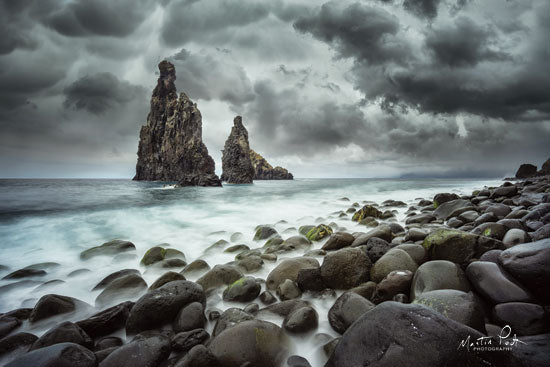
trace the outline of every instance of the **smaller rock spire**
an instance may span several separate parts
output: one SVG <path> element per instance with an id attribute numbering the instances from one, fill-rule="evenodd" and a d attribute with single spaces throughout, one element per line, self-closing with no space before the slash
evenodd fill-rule
<path id="1" fill-rule="evenodd" d="M 234 184 L 248 184 L 253 182 L 254 171 L 249 153 L 250 151 L 248 137 L 248 133 L 242 122 L 242 117 L 237 115 L 234 119 L 234 125 L 228 138 L 225 143 L 222 158 L 222 168 L 223 172 L 221 177 L 222 181 Z"/>

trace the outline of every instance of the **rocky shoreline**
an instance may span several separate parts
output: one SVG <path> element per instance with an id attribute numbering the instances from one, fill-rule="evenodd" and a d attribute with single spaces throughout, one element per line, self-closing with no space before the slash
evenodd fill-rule
<path id="1" fill-rule="evenodd" d="M 235 254 L 234 261 L 223 264 L 209 264 L 201 258 L 188 262 L 184 253 L 167 245 L 152 246 L 141 258 L 138 268 L 167 270 L 155 281 L 148 285 L 138 269 L 122 269 L 98 281 L 92 292 L 99 292 L 94 305 L 58 293 L 42 296 L 32 308 L 21 308 L 0 314 L 0 364 L 11 366 L 316 366 L 315 362 L 304 359 L 292 344 L 300 337 L 312 337 L 325 366 L 547 366 L 550 362 L 549 292 L 550 278 L 550 176 L 539 176 L 474 191 L 470 196 L 443 192 L 431 198 L 416 198 L 412 204 L 399 201 L 349 203 L 348 208 L 332 214 L 349 220 L 350 231 L 331 223 L 301 226 L 298 235 L 287 237 L 272 225 L 259 225 L 252 234 L 256 247 L 219 240 L 204 251 Z M 39 282 L 56 263 L 42 263 L 15 270 L 0 263 L 2 279 L 14 281 L 7 286 L 16 287 L 22 282 Z M 80 253 L 83 263 L 99 256 L 113 259 L 136 255 L 133 242 L 113 240 Z M 329 312 L 322 312 L 311 299 L 330 303 Z M 330 324 L 332 335 L 318 331 L 324 321 Z M 222 310 L 215 307 L 221 301 L 235 306 Z M 256 275 L 269 266 L 270 271 L 265 279 Z"/>

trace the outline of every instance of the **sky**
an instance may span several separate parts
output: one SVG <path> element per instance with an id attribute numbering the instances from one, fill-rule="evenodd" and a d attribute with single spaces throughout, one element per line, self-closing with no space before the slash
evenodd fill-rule
<path id="1" fill-rule="evenodd" d="M 240 114 L 249 133 L 250 145 L 272 164 L 286 167 L 297 177 L 500 177 L 512 175 L 522 162 L 540 166 L 550 155 L 550 0 L 387 0 L 353 1 L 279 0 L 0 0 L 0 177 L 38 177 L 131 178 L 135 171 L 140 126 L 146 123 L 150 97 L 158 76 L 157 64 L 166 58 L 176 66 L 178 92 L 184 92 L 198 105 L 203 117 L 203 138 L 220 174 L 221 152 L 235 116 Z"/>

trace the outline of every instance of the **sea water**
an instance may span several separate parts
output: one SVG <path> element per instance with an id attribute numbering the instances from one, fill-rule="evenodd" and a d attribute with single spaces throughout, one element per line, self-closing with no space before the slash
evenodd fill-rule
<path id="1" fill-rule="evenodd" d="M 298 234 L 298 228 L 303 225 L 336 223 L 338 229 L 351 232 L 368 231 L 366 227 L 351 221 L 351 216 L 339 217 L 340 213 L 358 202 L 362 207 L 364 200 L 380 203 L 388 199 L 405 201 L 409 206 L 417 203 L 419 198 L 431 199 L 438 192 L 469 194 L 475 189 L 498 185 L 498 181 L 430 179 L 296 179 L 292 181 L 257 181 L 250 185 L 226 185 L 221 188 L 178 188 L 166 183 L 123 180 L 13 180 L 0 180 L 0 264 L 10 269 L 0 270 L 0 278 L 12 271 L 37 263 L 54 262 L 62 265 L 48 270 L 46 276 L 32 279 L 41 282 L 58 279 L 65 281 L 37 291 L 37 284 L 33 283 L 0 292 L 0 313 L 21 307 L 32 307 L 42 295 L 52 293 L 75 297 L 92 305 L 100 291 L 90 291 L 102 278 L 116 271 L 127 268 L 139 269 L 148 285 L 168 270 L 142 267 L 139 262 L 146 250 L 158 244 L 166 244 L 185 253 L 188 264 L 195 259 L 203 259 L 212 266 L 233 261 L 235 254 L 225 253 L 221 250 L 205 251 L 207 247 L 222 239 L 235 244 L 244 244 L 252 248 L 261 248 L 265 241 L 253 241 L 256 225 L 271 224 L 285 238 Z M 295 353 L 307 358 L 313 365 L 322 365 L 324 361 L 318 345 L 312 341 L 316 332 L 337 336 L 328 323 L 327 313 L 336 298 L 315 299 L 306 294 L 302 297 L 312 302 L 319 315 L 319 329 L 309 334 L 291 337 Z M 80 251 L 101 244 L 112 239 L 120 239 L 132 241 L 137 249 L 137 258 L 114 262 L 111 257 L 99 256 L 86 261 L 79 260 Z M 304 255 L 302 251 L 280 254 L 276 263 L 266 261 L 262 269 L 250 275 L 264 279 L 281 259 Z M 220 291 L 208 299 L 207 310 L 214 308 L 224 310 L 230 307 L 244 307 L 244 304 L 222 301 Z M 404 224 L 406 208 L 397 208 L 396 222 Z M 92 270 L 70 278 L 66 275 L 79 268 Z M 16 281 L 0 280 L 0 288 Z M 282 325 L 282 318 L 272 317 L 270 321 Z M 311 249 L 322 248 L 322 241 L 314 244 Z M 45 331 L 40 328 L 32 331 L 39 335 Z M 74 315 L 70 320 L 76 321 L 80 315 Z M 210 322 L 208 332 L 214 327 Z"/>

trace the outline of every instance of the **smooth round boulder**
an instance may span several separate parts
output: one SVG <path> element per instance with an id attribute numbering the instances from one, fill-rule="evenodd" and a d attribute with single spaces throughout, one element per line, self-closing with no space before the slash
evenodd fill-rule
<path id="1" fill-rule="evenodd" d="M 77 325 L 71 322 L 66 321 L 52 328 L 45 333 L 37 340 L 33 344 L 29 350 L 30 351 L 46 347 L 56 344 L 65 342 L 79 344 L 89 349 L 93 349 L 93 340 Z"/>
<path id="2" fill-rule="evenodd" d="M 437 208 L 444 203 L 454 200 L 459 199 L 459 195 L 452 193 L 439 193 L 434 196 L 433 201 L 433 208 Z"/>
<path id="3" fill-rule="evenodd" d="M 331 235 L 327 241 L 323 246 L 322 249 L 327 251 L 338 250 L 342 248 L 347 247 L 351 245 L 355 239 L 350 233 L 344 232 L 336 232 Z"/>
<path id="4" fill-rule="evenodd" d="M 168 359 L 171 351 L 170 337 L 166 334 L 157 332 L 144 332 L 133 337 L 132 341 L 118 348 L 108 355 L 101 363 L 101 367 L 155 367 L 161 365 L 161 363 Z"/>
<path id="5" fill-rule="evenodd" d="M 397 270 L 391 272 L 378 284 L 372 297 L 372 301 L 376 304 L 393 299 L 397 294 L 403 294 L 408 296 L 411 286 L 413 275 L 412 271 L 404 270 Z"/>
<path id="6" fill-rule="evenodd" d="M 289 279 L 285 279 L 277 288 L 276 292 L 280 299 L 283 301 L 299 298 L 301 297 L 302 293 L 296 282 Z"/>
<path id="7" fill-rule="evenodd" d="M 39 338 L 33 334 L 22 332 L 18 333 L 7 336 L 0 339 L 0 363 L 4 363 L 16 358 L 22 354 L 27 353 L 32 344 Z"/>
<path id="8" fill-rule="evenodd" d="M 498 264 L 500 255 L 503 251 L 501 250 L 490 250 L 486 252 L 479 258 L 479 261 L 483 261 L 492 262 Z"/>
<path id="9" fill-rule="evenodd" d="M 258 226 L 255 233 L 254 238 L 255 241 L 267 239 L 278 234 L 276 230 L 273 227 L 265 225 L 261 225 L 263 226 Z"/>
<path id="10" fill-rule="evenodd" d="M 192 302 L 184 307 L 179 311 L 172 324 L 172 328 L 176 333 L 188 331 L 203 328 L 206 323 L 206 318 L 204 314 L 204 306 L 199 302 Z"/>
<path id="11" fill-rule="evenodd" d="M 171 341 L 171 346 L 173 351 L 182 352 L 187 352 L 195 346 L 200 344 L 204 344 L 210 337 L 208 333 L 204 329 L 201 328 L 179 333 L 174 336 Z"/>
<path id="12" fill-rule="evenodd" d="M 511 212 L 511 208 L 504 204 L 496 203 L 486 208 L 484 212 L 486 213 L 490 213 L 492 214 L 499 219 L 503 219 L 505 217 Z"/>
<path id="13" fill-rule="evenodd" d="M 93 257 L 98 256 L 111 256 L 130 251 L 135 251 L 135 245 L 129 241 L 117 240 L 113 240 L 102 244 L 102 245 L 94 247 L 81 252 L 80 257 L 83 260 L 87 260 Z"/>
<path id="14" fill-rule="evenodd" d="M 283 322 L 283 328 L 288 331 L 292 333 L 304 333 L 308 332 L 317 328 L 318 324 L 318 315 L 316 311 L 313 307 L 307 306 L 293 310 L 288 316 L 286 316 Z"/>
<path id="15" fill-rule="evenodd" d="M 427 232 L 419 228 L 410 228 L 405 236 L 404 241 L 413 241 L 411 242 L 421 241 L 425 239 L 425 238 L 428 234 Z"/>
<path id="16" fill-rule="evenodd" d="M 530 238 L 528 234 L 523 230 L 521 229 L 513 228 L 509 230 L 508 230 L 502 240 L 503 244 L 507 248 L 523 243 L 530 242 Z"/>
<path id="17" fill-rule="evenodd" d="M 236 266 L 230 265 L 224 264 L 226 265 L 216 265 L 197 280 L 196 283 L 200 285 L 205 291 L 209 289 L 231 284 L 239 279 L 243 277 L 243 273 Z"/>
<path id="18" fill-rule="evenodd" d="M 108 285 L 117 279 L 124 277 L 124 276 L 132 274 L 141 275 L 141 274 L 138 270 L 134 269 L 124 269 L 119 271 L 112 273 L 104 278 L 98 283 L 96 285 L 92 290 L 93 291 L 105 288 Z"/>
<path id="19" fill-rule="evenodd" d="M 361 296 L 353 292 L 345 292 L 338 298 L 330 309 L 328 315 L 329 322 L 332 328 L 338 333 L 342 334 L 358 319 L 365 313 L 375 307 L 374 304 Z"/>
<path id="20" fill-rule="evenodd" d="M 201 259 L 197 259 L 187 265 L 180 273 L 184 275 L 189 274 L 194 274 L 208 271 L 210 268 L 209 264 L 205 261 Z"/>
<path id="21" fill-rule="evenodd" d="M 131 311 L 127 321 L 126 328 L 127 334 L 136 334 L 142 331 L 147 330 L 154 329 L 172 321 L 180 310 L 187 305 L 193 302 L 198 302 L 205 305 L 205 295 L 201 286 L 195 283 L 188 281 L 173 281 L 155 290 L 148 292 L 137 301 Z"/>
<path id="22" fill-rule="evenodd" d="M 174 272 L 172 271 L 168 271 L 158 278 L 149 288 L 149 290 L 153 290 L 159 288 L 165 284 L 166 284 L 172 281 L 179 280 L 186 280 L 184 276 L 180 273 Z"/>
<path id="23" fill-rule="evenodd" d="M 212 333 L 212 337 L 215 337 L 225 330 L 234 326 L 242 322 L 254 319 L 254 316 L 248 313 L 241 309 L 237 308 L 229 308 L 222 313 L 217 320 Z"/>
<path id="24" fill-rule="evenodd" d="M 327 288 L 322 278 L 320 268 L 310 268 L 306 269 L 301 269 L 298 274 L 297 280 L 296 282 L 301 291 L 311 291 L 316 292 L 321 291 Z"/>
<path id="25" fill-rule="evenodd" d="M 240 367 L 247 364 L 252 366 L 273 367 L 279 366 L 286 353 L 287 347 L 287 341 L 281 328 L 274 324 L 269 322 L 257 320 L 245 321 L 225 330 L 212 340 L 209 346 L 209 350 L 216 358 L 223 367 Z"/>
<path id="26" fill-rule="evenodd" d="M 537 304 L 518 302 L 511 302 L 509 303 L 502 303 L 495 306 L 493 310 L 493 316 L 497 324 L 503 327 L 509 325 L 513 333 L 517 333 L 517 335 L 534 335 L 548 333 L 550 330 L 544 308 Z"/>
<path id="27" fill-rule="evenodd" d="M 258 283 L 255 278 L 251 277 L 245 277 L 236 281 L 230 285 L 224 290 L 223 295 L 223 301 L 245 302 L 249 302 L 255 299 L 259 294 L 261 290 L 261 286 Z"/>
<path id="28" fill-rule="evenodd" d="M 52 294 L 48 294 L 40 298 L 33 309 L 29 317 L 29 321 L 32 323 L 39 321 L 43 319 L 58 315 L 72 312 L 79 308 L 89 308 L 89 305 L 77 299 L 70 297 Z"/>
<path id="29" fill-rule="evenodd" d="M 391 242 L 393 238 L 393 234 L 390 226 L 386 225 L 381 225 L 373 229 L 366 233 L 361 234 L 355 238 L 354 242 L 352 243 L 351 247 L 359 247 L 367 244 L 368 240 L 375 237 L 383 240 L 387 242 Z"/>
<path id="30" fill-rule="evenodd" d="M 418 244 L 406 243 L 395 246 L 394 248 L 403 250 L 403 251 L 407 252 L 412 259 L 419 265 L 420 265 L 427 261 L 428 259 L 427 253 L 426 249 L 422 246 Z"/>
<path id="31" fill-rule="evenodd" d="M 369 280 L 369 273 L 372 265 L 371 261 L 365 252 L 358 248 L 344 248 L 330 253 L 326 255 L 320 269 L 321 276 L 324 284 L 333 289 L 348 289 L 356 286 Z"/>
<path id="32" fill-rule="evenodd" d="M 471 233 L 491 238 L 498 240 L 502 240 L 509 229 L 505 225 L 497 223 L 484 223 L 472 229 Z"/>
<path id="33" fill-rule="evenodd" d="M 199 344 L 190 349 L 188 353 L 184 355 L 184 357 L 178 360 L 174 367 L 221 367 L 218 360 L 216 358 L 206 347 L 201 344 Z"/>
<path id="34" fill-rule="evenodd" d="M 93 352 L 80 345 L 72 343 L 59 343 L 51 346 L 35 350 L 25 354 L 8 363 L 5 367 L 54 367 L 97 367 L 97 362 L 96 357 Z"/>
<path id="35" fill-rule="evenodd" d="M 425 263 L 420 266 L 414 275 L 412 282 L 410 296 L 411 300 L 415 299 L 423 293 L 436 290 L 445 289 L 450 289 L 462 291 L 468 293 L 471 289 L 469 282 L 463 270 L 456 264 L 452 262 L 444 260 L 433 260 Z"/>
<path id="36" fill-rule="evenodd" d="M 134 303 L 127 301 L 99 312 L 86 319 L 76 322 L 76 324 L 90 336 L 94 339 L 106 335 L 110 334 L 124 327 Z"/>
<path id="37" fill-rule="evenodd" d="M 298 258 L 285 259 L 270 272 L 266 280 L 266 288 L 269 290 L 276 290 L 279 285 L 286 279 L 289 279 L 293 281 L 297 281 L 298 274 L 301 269 L 314 268 L 319 268 L 319 263 L 316 259 L 307 257 L 296 257 Z"/>
<path id="38" fill-rule="evenodd" d="M 400 249 L 391 249 L 378 260 L 372 267 L 370 274 L 371 279 L 375 282 L 378 283 L 384 279 L 388 274 L 395 270 L 407 270 L 413 273 L 417 270 L 418 266 L 410 256 L 408 253 Z"/>
<path id="39" fill-rule="evenodd" d="M 95 303 L 97 307 L 101 307 L 110 306 L 122 301 L 136 299 L 141 294 L 147 290 L 147 284 L 140 275 L 134 274 L 129 274 L 116 279 L 107 285 L 103 290 L 96 298 Z"/>

